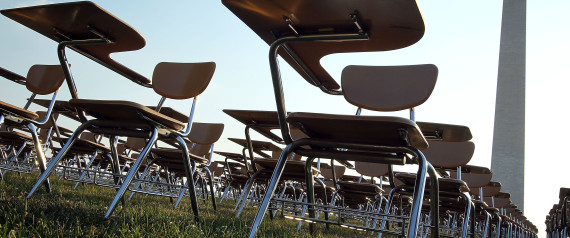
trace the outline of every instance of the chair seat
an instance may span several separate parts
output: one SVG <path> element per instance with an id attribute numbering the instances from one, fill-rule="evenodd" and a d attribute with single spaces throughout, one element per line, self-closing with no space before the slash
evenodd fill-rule
<path id="1" fill-rule="evenodd" d="M 15 106 L 2 101 L 0 101 L 0 111 L 5 111 L 14 114 L 23 118 L 31 120 L 35 120 L 39 118 L 39 115 L 34 112 Z"/>
<path id="2" fill-rule="evenodd" d="M 462 193 L 471 191 L 465 182 L 461 180 L 450 178 L 438 178 L 439 187 L 440 193 L 440 197 L 442 192 Z M 395 176 L 398 180 L 402 181 L 405 185 L 412 186 L 415 184 L 416 174 L 410 173 L 396 173 Z M 426 181 L 426 190 L 431 188 L 430 178 L 429 176 Z"/>
<path id="3" fill-rule="evenodd" d="M 300 176 L 304 179 L 305 171 L 305 167 L 306 163 L 305 161 L 301 161 L 287 160 L 284 172 L 283 171 L 284 175 L 296 175 Z M 275 168 L 278 161 L 278 159 L 257 158 L 253 160 L 254 163 L 259 165 L 264 168 L 264 169 L 273 171 Z M 313 176 L 314 175 L 316 175 L 320 172 L 314 167 L 311 168 Z"/>
<path id="4" fill-rule="evenodd" d="M 460 125 L 455 125 L 438 123 L 426 122 L 419 122 L 415 122 L 419 127 L 424 135 L 428 140 L 432 139 L 437 140 L 448 142 L 461 142 L 468 141 L 472 139 L 472 135 L 470 131 L 469 127 L 464 126 Z"/>
<path id="5" fill-rule="evenodd" d="M 77 139 L 74 143 L 73 147 L 70 148 L 70 149 L 72 153 L 90 153 L 96 150 L 100 151 L 104 153 L 109 153 L 111 152 L 110 148 L 105 146 L 105 145 L 88 140 L 82 139 Z M 66 140 L 69 138 L 64 138 L 54 137 L 54 140 Z M 54 150 L 58 150 L 58 152 L 60 148 L 54 148 Z"/>
<path id="6" fill-rule="evenodd" d="M 1 132 L 0 133 L 0 142 L 4 143 L 2 144 L 11 143 L 22 143 L 27 141 L 31 141 L 32 139 L 30 136 L 19 132 L 13 131 L 3 131 Z"/>
<path id="7" fill-rule="evenodd" d="M 182 151 L 178 149 L 164 148 L 153 148 L 152 150 L 151 148 L 151 153 L 157 155 L 157 160 L 156 158 L 155 163 L 162 164 L 171 164 L 176 165 L 176 164 L 180 165 L 184 163 L 182 159 L 183 157 Z M 190 159 L 196 162 L 201 164 L 205 164 L 208 163 L 208 159 L 201 157 L 195 155 L 191 153 L 189 153 Z"/>
<path id="8" fill-rule="evenodd" d="M 300 129 L 311 138 L 334 140 L 340 142 L 390 146 L 407 146 L 405 141 L 401 138 L 400 129 L 407 131 L 409 139 L 410 145 L 418 149 L 426 149 L 428 145 L 419 128 L 413 121 L 403 118 L 398 117 L 376 116 L 363 116 L 341 115 L 314 113 L 297 112 L 289 114 L 287 121 Z"/>
<path id="9" fill-rule="evenodd" d="M 125 101 L 90 100 L 82 99 L 71 99 L 70 102 L 71 105 L 84 110 L 90 115 L 99 119 L 121 121 L 135 124 L 142 123 L 156 124 L 157 123 L 169 129 L 176 130 L 180 130 L 184 128 L 184 123 L 153 110 L 145 106 L 133 102 Z"/>
<path id="10" fill-rule="evenodd" d="M 361 183 L 349 181 L 339 181 L 336 183 L 340 186 L 340 190 L 346 193 L 354 194 L 355 193 L 365 195 L 369 195 L 373 196 L 378 194 L 382 194 L 383 190 L 377 184 L 365 183 Z"/>
<path id="11" fill-rule="evenodd" d="M 54 103 L 53 108 L 53 112 L 56 113 L 63 115 L 69 118 L 79 122 L 81 121 L 77 114 L 75 107 L 71 106 L 69 102 L 69 101 L 60 100 L 56 100 Z M 43 99 L 34 99 L 33 101 L 34 103 L 46 108 L 50 108 L 49 107 L 51 103 L 51 100 Z"/>
<path id="12" fill-rule="evenodd" d="M 485 202 L 489 205 L 491 205 L 496 208 L 504 208 L 508 207 L 512 204 L 510 198 L 510 194 L 506 193 L 498 193 L 492 200 L 491 197 L 485 197 L 483 198 Z"/>
<path id="13" fill-rule="evenodd" d="M 237 174 L 230 174 L 230 176 L 232 179 L 233 180 L 237 180 L 245 182 L 246 181 L 249 179 L 249 176 L 245 175 Z"/>

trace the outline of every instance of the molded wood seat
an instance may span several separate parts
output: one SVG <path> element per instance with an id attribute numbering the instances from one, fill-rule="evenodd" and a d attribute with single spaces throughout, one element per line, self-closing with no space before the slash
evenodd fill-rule
<path id="1" fill-rule="evenodd" d="M 9 113 L 13 115 L 16 115 L 23 118 L 31 120 L 37 120 L 39 117 L 35 112 L 24 109 L 10 104 L 2 101 L 0 101 L 0 112 Z"/>
<path id="2" fill-rule="evenodd" d="M 494 204 L 494 206 L 492 207 L 499 208 L 506 208 L 512 205 L 510 198 L 510 194 L 509 193 L 499 192 L 498 194 L 493 197 L 493 199 L 490 198 L 492 197 L 484 197 L 484 201 L 488 204 Z"/>
<path id="3" fill-rule="evenodd" d="M 156 123 L 170 129 L 176 130 L 180 130 L 185 127 L 184 123 L 160 113 L 147 107 L 137 103 L 126 101 L 106 101 L 96 100 L 76 99 L 72 99 L 69 101 L 72 106 L 83 109 L 87 113 L 99 119 L 119 121 L 124 121 L 133 124 L 149 124 Z"/>
<path id="4" fill-rule="evenodd" d="M 178 149 L 168 148 L 155 148 L 150 151 L 157 156 L 157 161 L 154 162 L 162 165 L 177 166 L 182 167 L 183 163 L 182 159 L 183 157 L 182 151 Z M 189 155 L 192 160 L 197 163 L 204 164 L 208 163 L 209 160 L 201 156 L 204 156 L 204 154 L 199 155 L 195 154 L 190 151 Z"/>
<path id="5" fill-rule="evenodd" d="M 287 168 L 284 172 L 284 175 L 294 177 L 299 180 L 304 180 L 306 162 L 302 161 L 288 160 L 286 164 L 287 164 Z M 266 170 L 273 171 L 279 159 L 258 158 L 253 160 L 254 163 L 259 165 Z M 318 174 L 319 172 L 316 167 L 311 167 L 312 173 L 314 175 Z"/>
<path id="6" fill-rule="evenodd" d="M 416 123 L 428 141 L 433 140 L 439 140 L 447 142 L 461 142 L 468 141 L 472 139 L 472 135 L 470 130 L 467 126 L 447 124 L 440 123 L 428 122 L 417 121 Z"/>
<path id="7" fill-rule="evenodd" d="M 53 107 L 53 112 L 59 114 L 61 114 L 69 118 L 78 122 L 80 122 L 81 121 L 77 114 L 76 108 L 69 103 L 69 101 L 56 100 Z M 49 108 L 50 104 L 50 100 L 40 99 L 34 99 L 33 102 L 43 107 L 48 108 Z"/>
<path id="8" fill-rule="evenodd" d="M 491 181 L 492 177 L 492 173 L 488 168 L 470 165 L 462 166 L 461 179 L 467 183 L 470 188 L 477 188 L 472 190 L 478 190 L 478 188 L 487 186 Z M 457 172 L 454 171 L 450 171 L 450 177 L 457 177 Z M 485 191 L 483 193 L 486 197 Z"/>
<path id="9" fill-rule="evenodd" d="M 429 141 L 430 147 L 423 150 L 422 151 L 426 157 L 426 158 L 434 167 L 438 168 L 451 169 L 455 169 L 459 167 L 464 166 L 470 161 L 474 153 L 475 145 L 471 141 L 459 142 Z"/>
<path id="10" fill-rule="evenodd" d="M 493 197 L 497 195 L 501 190 L 501 183 L 492 181 L 483 187 L 483 195 L 487 197 Z M 479 190 L 477 189 L 472 189 L 471 192 L 473 194 L 479 196 Z"/>
<path id="11" fill-rule="evenodd" d="M 459 193 L 464 193 L 469 192 L 469 188 L 464 181 L 450 178 L 438 178 L 439 185 L 440 189 L 440 195 L 442 195 L 446 192 Z M 398 179 L 408 186 L 413 186 L 416 178 L 416 174 L 410 173 L 396 173 L 395 175 L 397 179 Z M 430 181 L 431 177 L 428 177 L 427 180 Z M 428 187 L 429 189 L 429 185 L 425 185 Z M 426 183 L 429 184 L 431 183 Z"/>
<path id="12" fill-rule="evenodd" d="M 0 131 L 0 144 L 20 144 L 25 142 L 32 141 L 32 137 L 28 135 L 20 132 L 14 131 Z"/>
<path id="13" fill-rule="evenodd" d="M 329 114 L 316 113 L 294 112 L 289 114 L 287 121 L 300 129 L 311 138 L 325 139 L 348 143 L 379 144 L 393 146 L 403 146 L 407 145 L 405 141 L 400 138 L 399 130 L 402 129 L 407 132 L 410 139 L 410 145 L 419 149 L 423 149 L 429 147 L 420 130 L 415 123 L 407 119 L 398 117 L 337 115 Z"/>
<path id="14" fill-rule="evenodd" d="M 88 135 L 91 133 L 86 132 L 82 134 L 81 138 L 77 139 L 74 145 L 71 149 L 70 153 L 77 154 L 85 154 L 92 153 L 95 151 L 99 151 L 103 153 L 109 153 L 111 152 L 110 148 L 100 143 L 98 143 L 91 139 L 87 139 L 84 135 Z M 55 150 L 58 151 L 61 149 L 56 147 Z"/>
<path id="15" fill-rule="evenodd" d="M 337 183 L 340 187 L 339 191 L 343 191 L 340 193 L 351 194 L 349 195 L 355 194 L 359 194 L 372 196 L 380 194 L 384 191 L 378 186 L 380 185 L 363 182 L 345 181 L 338 181 Z"/>

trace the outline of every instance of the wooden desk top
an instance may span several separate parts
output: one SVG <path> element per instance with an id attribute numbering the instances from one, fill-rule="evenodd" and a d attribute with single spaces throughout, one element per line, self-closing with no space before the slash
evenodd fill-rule
<path id="1" fill-rule="evenodd" d="M 224 109 L 223 112 L 227 114 L 233 118 L 239 121 L 245 125 L 250 125 L 252 129 L 272 140 L 279 143 L 283 141 L 282 138 L 270 131 L 272 130 L 280 128 L 278 119 L 278 115 L 276 111 L 269 111 L 247 110 L 242 110 Z"/>
<path id="2" fill-rule="evenodd" d="M 25 85 L 26 83 L 26 77 L 20 75 L 8 70 L 4 68 L 0 67 L 0 76 L 17 83 L 20 84 Z"/>
<path id="3" fill-rule="evenodd" d="M 115 61 L 110 56 L 111 53 L 130 51 L 137 50 L 143 48 L 146 43 L 144 38 L 132 27 L 113 15 L 92 2 L 85 1 L 44 5 L 2 10 L 0 12 L 7 17 L 55 41 L 59 43 L 65 41 L 76 40 L 100 39 L 103 37 L 111 41 L 111 43 L 105 44 L 96 44 L 68 46 L 73 50 L 118 73 L 137 83 L 148 86 L 151 82 L 151 80 Z"/>
<path id="4" fill-rule="evenodd" d="M 298 36 L 329 34 L 360 33 L 351 16 L 353 14 L 358 17 L 363 33 L 368 35 L 369 40 L 316 42 L 295 42 L 288 45 L 308 67 L 326 88 L 334 90 L 341 88 L 338 84 L 326 71 L 320 64 L 320 59 L 327 55 L 335 53 L 385 51 L 399 49 L 412 45 L 422 38 L 425 30 L 423 19 L 415 0 L 382 1 L 370 0 L 349 1 L 344 0 L 222 0 L 223 4 L 248 26 L 263 40 L 268 44 L 272 44 L 277 38 L 300 35 Z M 283 49 L 278 53 L 309 82 L 311 82 L 308 76 Z M 291 22 L 292 30 L 287 21 Z"/>

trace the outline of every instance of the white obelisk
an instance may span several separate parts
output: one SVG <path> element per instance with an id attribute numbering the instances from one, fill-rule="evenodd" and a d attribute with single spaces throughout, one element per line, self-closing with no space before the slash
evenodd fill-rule
<path id="1" fill-rule="evenodd" d="M 503 0 L 503 4 L 498 75 L 492 155 L 492 162 L 493 180 L 502 183 L 502 191 L 510 193 L 512 202 L 522 211 L 524 207 L 524 192 L 525 134 L 525 65 L 526 31 L 526 0 Z"/>

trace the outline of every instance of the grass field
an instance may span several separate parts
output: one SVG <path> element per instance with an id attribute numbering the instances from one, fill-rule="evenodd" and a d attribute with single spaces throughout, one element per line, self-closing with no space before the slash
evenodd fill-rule
<path id="1" fill-rule="evenodd" d="M 188 198 L 184 199 L 178 209 L 173 209 L 173 205 L 168 198 L 148 195 L 136 194 L 133 199 L 128 201 L 125 207 L 119 206 L 110 219 L 104 219 L 103 216 L 115 193 L 114 189 L 91 185 L 79 186 L 75 191 L 73 187 L 74 183 L 62 179 L 58 181 L 56 176 L 51 177 L 53 192 L 48 194 L 43 187 L 30 199 L 26 201 L 26 194 L 31 188 L 37 177 L 37 173 L 20 175 L 9 171 L 0 183 L 0 237 L 168 237 L 246 237 L 257 209 L 250 206 L 246 209 L 240 218 L 236 218 L 236 213 L 233 209 L 236 203 L 232 200 L 226 200 L 218 206 L 218 211 L 214 212 L 210 201 L 199 201 L 201 220 L 199 224 L 193 222 L 193 217 Z M 278 216 L 271 221 L 268 217 L 264 222 L 258 234 L 259 237 L 310 237 L 307 224 L 303 224 L 300 232 L 296 231 L 297 223 Z M 328 231 L 321 223 L 317 228 L 317 237 L 376 237 L 367 232 L 361 232 L 333 226 Z"/>

